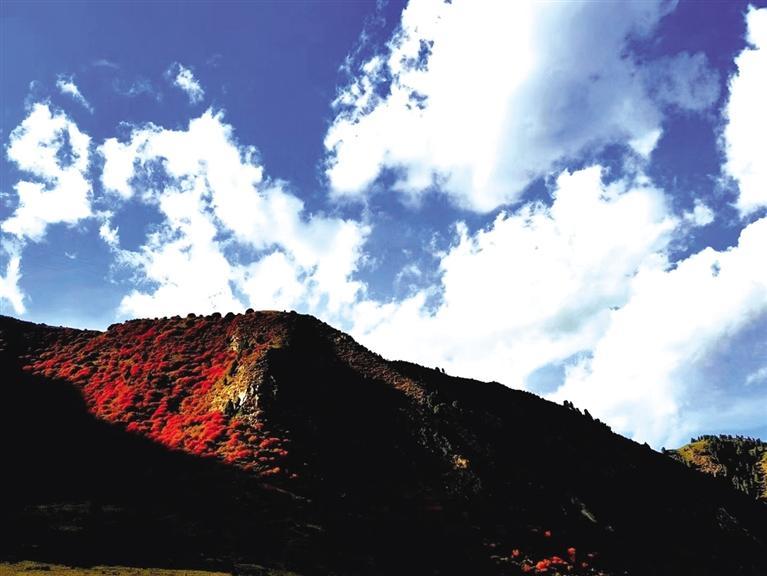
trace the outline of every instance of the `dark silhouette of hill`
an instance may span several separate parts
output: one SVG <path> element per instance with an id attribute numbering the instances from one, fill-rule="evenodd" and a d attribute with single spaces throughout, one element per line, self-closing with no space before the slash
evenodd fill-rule
<path id="1" fill-rule="evenodd" d="M 706 435 L 691 439 L 689 444 L 677 449 L 664 451 L 666 454 L 691 468 L 718 478 L 755 499 L 767 502 L 767 443 L 757 439 L 742 436 L 720 435 L 721 436 Z"/>
<path id="2" fill-rule="evenodd" d="M 767 507 L 721 483 L 618 435 L 569 405 L 560 406 L 498 384 L 462 379 L 409 363 L 386 361 L 320 321 L 296 313 L 252 312 L 247 314 L 131 321 L 102 333 L 46 327 L 0 317 L 0 358 L 3 370 L 1 435 L 4 477 L 0 558 L 45 560 L 80 565 L 103 563 L 155 566 L 209 567 L 259 575 L 283 568 L 298 574 L 446 574 L 767 575 Z"/>
<path id="3" fill-rule="evenodd" d="M 25 373 L 20 370 L 12 341 L 0 355 L 3 400 L 0 406 L 0 443 L 3 459 L 0 498 L 0 556 L 7 560 L 38 559 L 74 565 L 111 564 L 158 566 L 221 566 L 227 568 L 237 561 L 236 546 L 247 547 L 257 556 L 277 556 L 302 512 L 290 497 L 264 489 L 243 472 L 210 459 L 203 459 L 167 448 L 90 415 L 78 390 L 68 383 Z M 7 346 L 13 335 L 5 318 L 1 332 Z M 267 510 L 280 510 L 280 515 L 269 514 Z"/>

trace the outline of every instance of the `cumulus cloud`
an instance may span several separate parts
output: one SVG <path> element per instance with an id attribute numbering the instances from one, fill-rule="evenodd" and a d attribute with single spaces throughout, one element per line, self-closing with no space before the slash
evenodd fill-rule
<path id="1" fill-rule="evenodd" d="M 627 42 L 650 34 L 671 4 L 664 2 L 610 3 L 554 2 L 491 2 L 412 0 L 402 14 L 401 26 L 383 53 L 374 56 L 354 71 L 350 84 L 340 92 L 335 103 L 337 115 L 324 139 L 328 154 L 327 175 L 336 198 L 358 198 L 369 192 L 377 177 L 387 170 L 394 174 L 394 188 L 412 199 L 435 186 L 464 208 L 485 212 L 517 198 L 526 185 L 584 150 L 615 142 L 638 146 L 638 152 L 648 155 L 660 136 L 664 108 L 670 105 L 697 111 L 714 103 L 718 90 L 716 74 L 709 70 L 704 56 L 686 54 L 640 65 L 632 55 Z"/>
<path id="2" fill-rule="evenodd" d="M 74 225 L 92 215 L 91 206 L 92 187 L 88 179 L 90 137 L 82 132 L 63 112 L 53 112 L 48 104 L 37 103 L 31 106 L 28 116 L 10 133 L 7 156 L 26 177 L 15 184 L 16 205 L 12 214 L 0 222 L 0 229 L 4 233 L 3 250 L 8 257 L 5 274 L 0 277 L 0 300 L 7 300 L 19 315 L 25 311 L 23 291 L 19 288 L 22 249 L 28 241 L 39 242 L 44 239 L 48 226 L 56 224 Z"/>
<path id="3" fill-rule="evenodd" d="M 175 63 L 166 71 L 166 76 L 172 80 L 173 85 L 179 88 L 186 93 L 191 104 L 196 104 L 202 101 L 204 97 L 204 90 L 196 79 L 191 69 L 185 67 L 179 63 Z"/>
<path id="4" fill-rule="evenodd" d="M 191 310 L 207 313 L 214 311 L 241 311 L 242 305 L 234 296 L 230 283 L 232 274 L 231 267 L 216 239 L 217 228 L 205 211 L 203 190 L 193 187 L 189 189 L 165 189 L 158 196 L 159 208 L 166 218 L 166 223 L 160 230 L 152 234 L 139 252 L 131 253 L 126 251 L 122 255 L 123 262 L 130 264 L 144 275 L 139 284 L 146 283 L 152 287 L 145 290 L 135 289 L 123 299 L 120 306 L 122 311 L 139 316 L 162 316 L 172 314 L 184 314 Z"/>
<path id="5" fill-rule="evenodd" d="M 28 116 L 11 133 L 7 156 L 22 171 L 30 175 L 33 179 L 19 181 L 15 186 L 18 199 L 18 204 L 13 214 L 0 225 L 2 231 L 23 240 L 39 241 L 43 239 L 47 226 L 62 223 L 71 225 L 91 216 L 91 185 L 86 175 L 89 164 L 90 137 L 78 129 L 77 125 L 61 112 L 53 112 L 49 105 L 37 103 L 33 106 Z"/>
<path id="6" fill-rule="evenodd" d="M 127 143 L 108 138 L 98 149 L 104 160 L 102 183 L 106 191 L 121 201 L 133 199 L 155 207 L 165 219 L 138 252 L 121 251 L 121 262 L 138 271 L 149 288 L 135 290 L 121 302 L 124 313 L 155 316 L 160 311 L 197 310 L 201 311 L 242 309 L 243 302 L 255 307 L 300 307 L 333 315 L 354 301 L 363 286 L 350 278 L 356 267 L 367 228 L 356 222 L 326 216 L 305 214 L 303 202 L 287 190 L 284 183 L 266 178 L 254 147 L 239 145 L 221 115 L 208 111 L 190 122 L 187 130 L 170 130 L 152 125 L 136 128 Z M 110 240 L 109 226 L 102 235 Z M 203 275 L 205 280 L 193 280 Z"/>
<path id="7" fill-rule="evenodd" d="M 767 399 L 767 390 L 762 389 L 756 397 L 745 398 L 738 381 L 748 386 L 759 380 L 759 372 L 741 374 L 743 369 L 720 358 L 723 367 L 709 361 L 721 349 L 761 318 L 767 320 L 767 269 L 761 264 L 767 239 L 767 219 L 762 219 L 743 229 L 738 245 L 722 252 L 708 248 L 678 263 L 671 271 L 656 267 L 641 269 L 631 286 L 631 295 L 626 304 L 611 314 L 609 325 L 590 356 L 570 368 L 564 385 L 556 392 L 555 399 L 569 398 L 609 422 L 619 431 L 654 444 L 678 445 L 702 427 L 709 430 L 746 428 L 763 425 L 763 407 Z M 749 342 L 767 343 L 764 332 L 757 330 L 746 337 Z M 726 373 L 722 382 L 717 382 L 717 371 Z M 748 404 L 760 406 L 756 412 Z"/>
<path id="8" fill-rule="evenodd" d="M 461 224 L 455 246 L 440 256 L 441 285 L 420 290 L 407 299 L 385 303 L 364 300 L 355 309 L 353 332 L 362 342 L 387 355 L 442 367 L 455 374 L 500 381 L 510 386 L 546 393 L 555 401 L 570 400 L 612 425 L 617 431 L 656 446 L 678 444 L 694 433 L 747 429 L 760 425 L 767 392 L 762 385 L 764 352 L 767 348 L 767 273 L 761 263 L 767 238 L 767 218 L 746 227 L 737 246 L 720 252 L 708 248 L 677 263 L 667 260 L 670 247 L 692 227 L 711 224 L 713 212 L 699 201 L 691 212 L 675 217 L 662 194 L 641 175 L 604 183 L 599 166 L 560 175 L 553 189 L 551 206 L 531 202 L 510 213 L 501 213 L 489 227 L 472 234 Z"/>
<path id="9" fill-rule="evenodd" d="M 61 93 L 69 96 L 91 113 L 95 110 L 82 94 L 76 84 L 75 84 L 72 76 L 67 77 L 67 76 L 62 75 L 58 77 L 56 85 Z"/>
<path id="10" fill-rule="evenodd" d="M 630 296 L 632 278 L 641 268 L 664 269 L 667 264 L 664 251 L 678 222 L 669 213 L 663 194 L 643 180 L 618 180 L 606 185 L 603 181 L 599 166 L 571 173 L 563 172 L 555 182 L 551 207 L 531 202 L 512 213 L 501 213 L 489 228 L 470 234 L 464 226 L 458 226 L 458 243 L 441 257 L 442 280 L 437 295 L 440 301 L 435 310 L 427 305 L 435 292 L 423 289 L 404 301 L 383 304 L 367 301 L 357 306 L 353 333 L 371 347 L 387 355 L 440 366 L 460 375 L 498 380 L 512 387 L 523 388 L 529 375 L 546 364 L 563 361 L 594 346 L 604 332 L 614 308 L 624 305 Z"/>
<path id="11" fill-rule="evenodd" d="M 742 215 L 747 215 L 767 205 L 767 135 L 767 89 L 765 73 L 767 69 L 767 8 L 756 9 L 751 7 L 746 15 L 748 47 L 742 51 L 735 61 L 738 71 L 730 80 L 730 96 L 724 111 L 726 122 L 722 140 L 727 159 L 723 170 L 736 180 L 739 186 L 738 208 Z"/>

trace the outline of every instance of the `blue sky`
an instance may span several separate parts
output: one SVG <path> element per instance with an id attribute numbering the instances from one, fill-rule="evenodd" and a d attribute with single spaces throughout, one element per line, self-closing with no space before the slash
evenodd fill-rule
<path id="1" fill-rule="evenodd" d="M 0 179 L 0 312 L 40 322 L 99 328 L 130 317 L 274 308 L 311 312 L 387 356 L 442 366 L 450 373 L 498 381 L 587 408 L 622 433 L 658 446 L 679 444 L 693 434 L 723 432 L 767 436 L 767 273 L 763 258 L 767 237 L 767 8 L 763 2 L 497 2 L 414 0 L 407 2 L 3 2 L 0 6 L 0 100 L 2 104 Z"/>

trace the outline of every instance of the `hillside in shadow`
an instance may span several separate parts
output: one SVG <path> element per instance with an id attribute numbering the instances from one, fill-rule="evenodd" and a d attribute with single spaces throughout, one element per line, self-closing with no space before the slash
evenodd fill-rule
<path id="1" fill-rule="evenodd" d="M 114 564 L 145 566 L 214 567 L 229 569 L 247 556 L 269 559 L 278 565 L 282 552 L 293 542 L 291 531 L 302 522 L 302 508 L 291 496 L 264 488 L 245 472 L 210 459 L 204 459 L 169 449 L 89 415 L 79 392 L 67 383 L 24 374 L 4 356 L 0 433 L 3 458 L 3 487 L 0 496 L 0 556 L 6 560 L 38 559 L 73 565 Z M 237 554 L 238 549 L 248 549 L 248 555 Z"/>
<path id="2" fill-rule="evenodd" d="M 433 369 L 383 359 L 317 319 L 292 313 L 252 312 L 248 314 L 132 321 L 100 333 L 52 328 L 0 317 L 0 360 L 4 370 L 1 439 L 7 480 L 0 499 L 4 518 L 0 535 L 0 558 L 78 564 L 203 567 L 255 574 L 281 569 L 300 574 L 401 574 L 762 575 L 767 573 L 767 506 L 642 445 L 623 438 L 569 405 L 560 406 L 498 384 L 455 378 Z"/>

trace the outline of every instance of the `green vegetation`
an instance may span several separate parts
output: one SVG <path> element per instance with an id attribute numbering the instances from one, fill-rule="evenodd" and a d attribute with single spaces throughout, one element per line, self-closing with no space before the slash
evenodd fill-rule
<path id="1" fill-rule="evenodd" d="M 716 477 L 726 478 L 732 486 L 756 499 L 767 500 L 767 443 L 754 438 L 725 435 L 717 436 L 706 435 L 693 438 L 690 443 L 676 450 L 665 450 L 666 454 L 692 468 Z"/>

